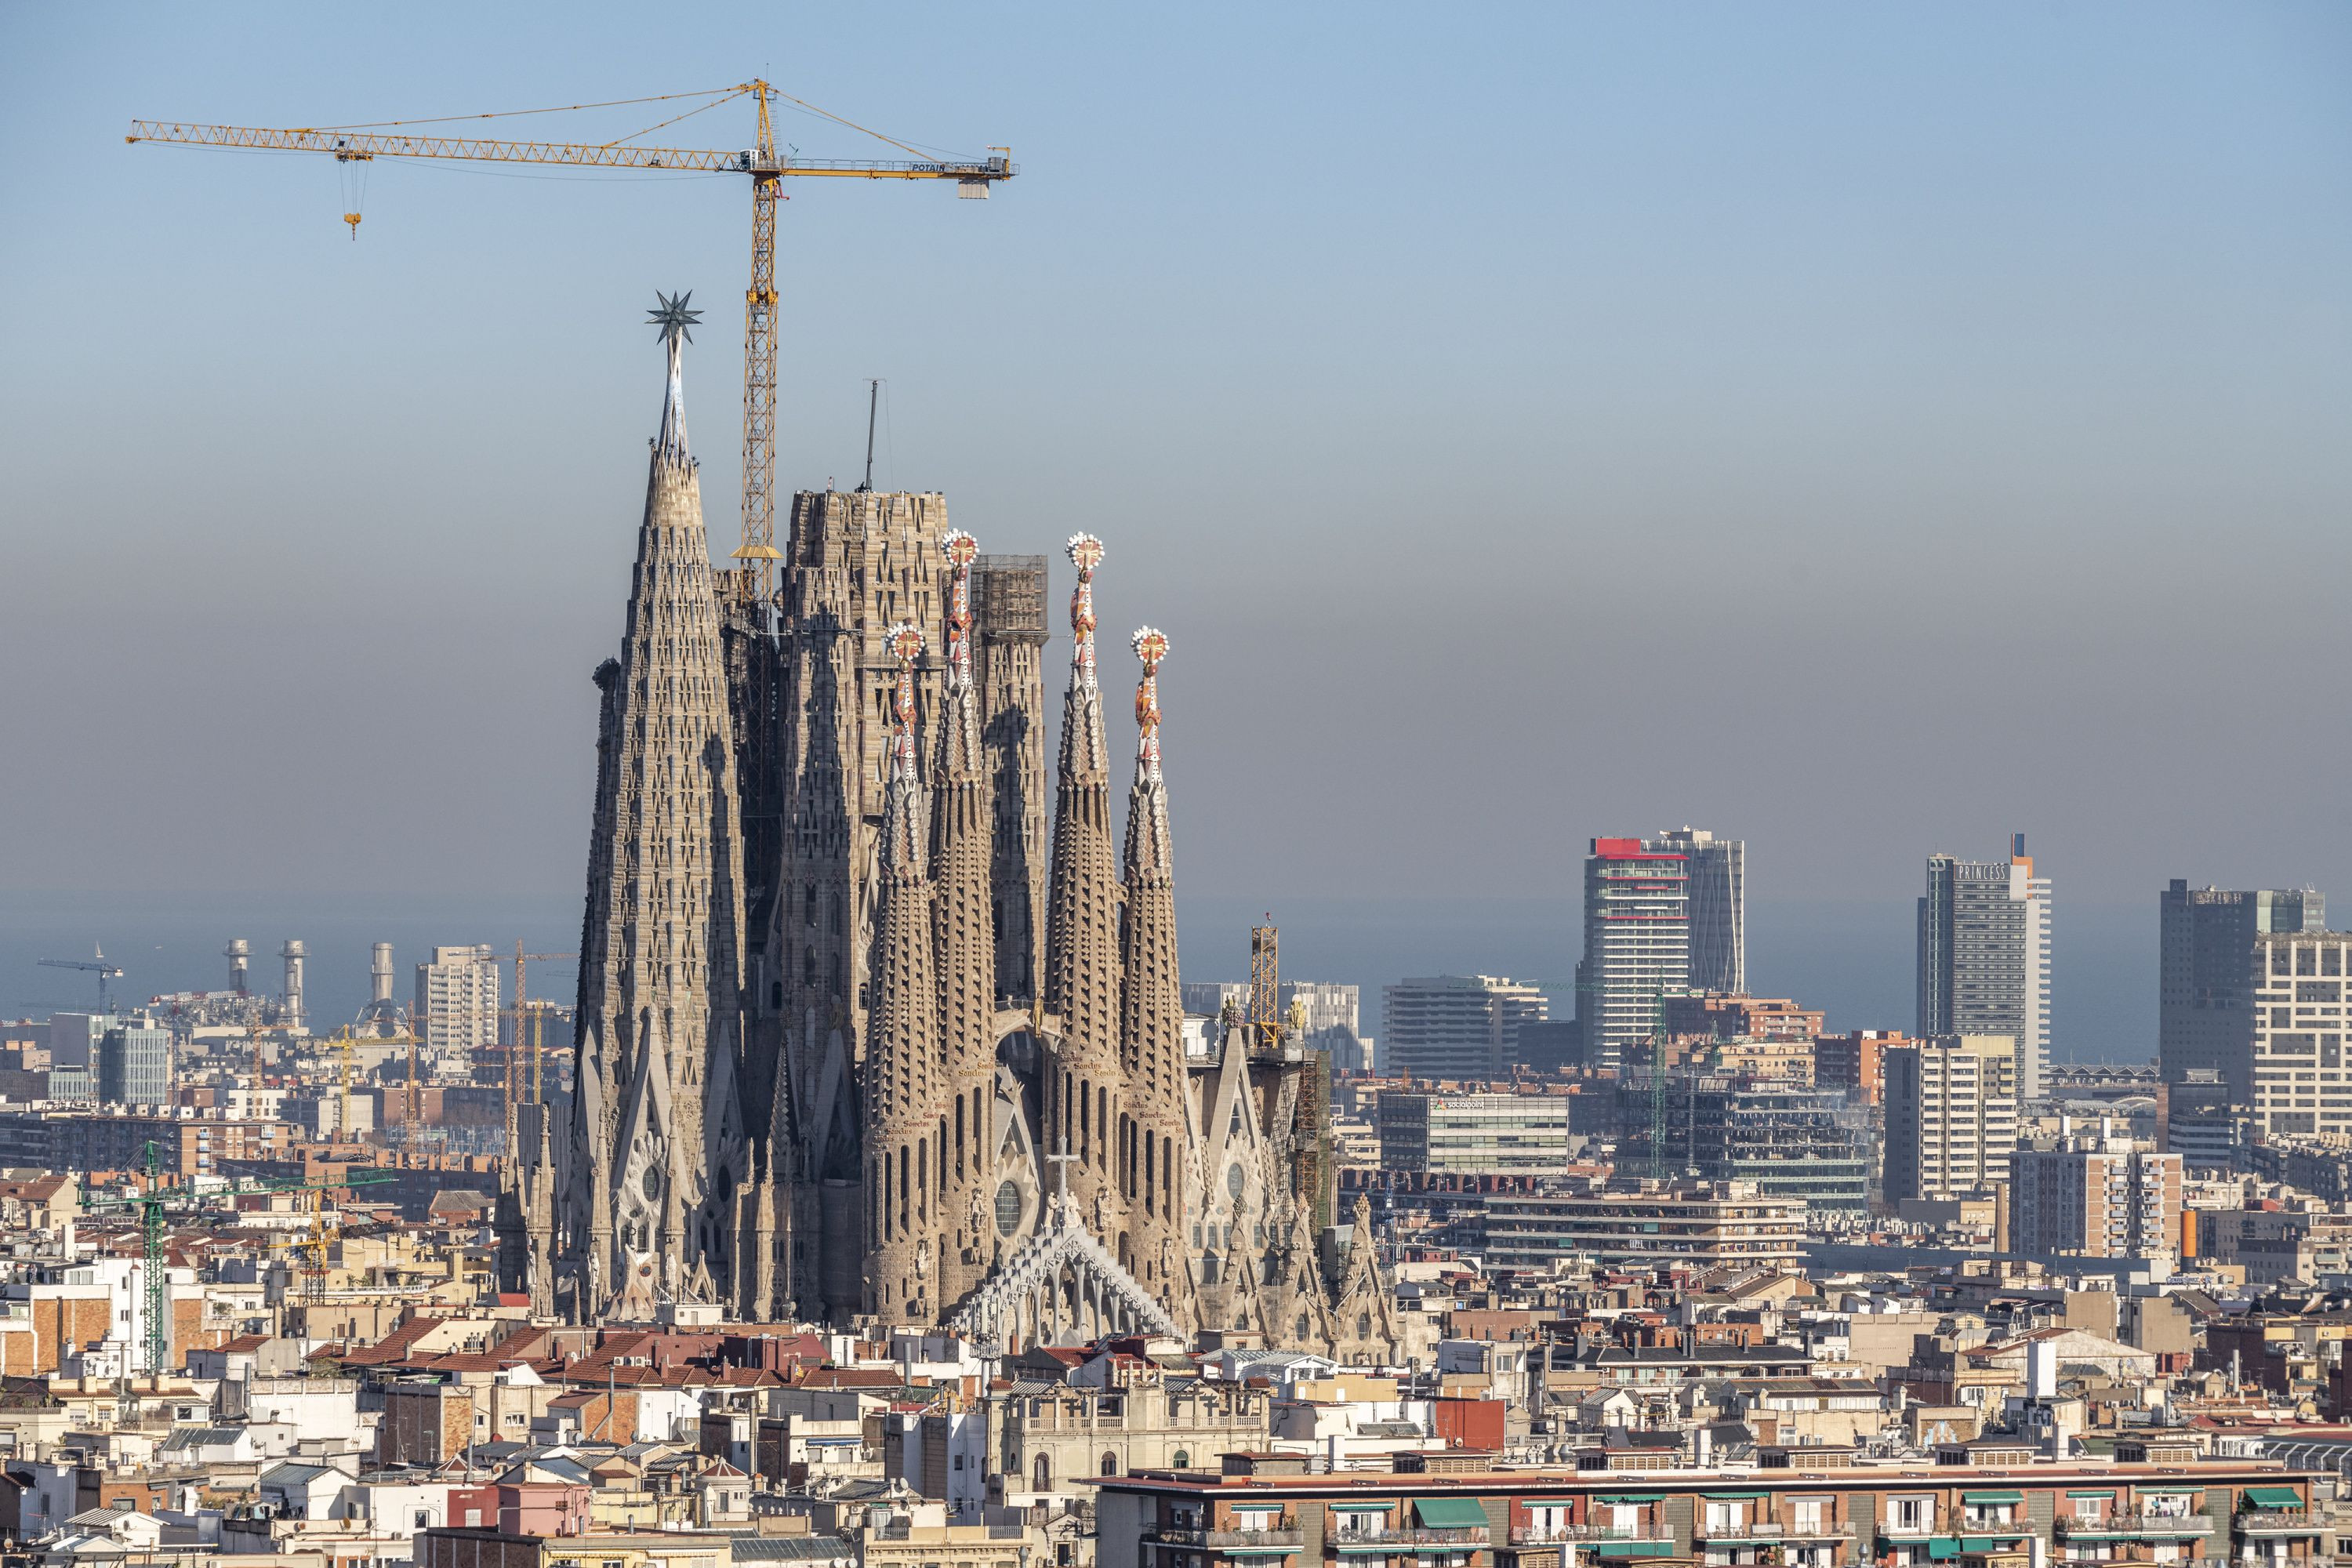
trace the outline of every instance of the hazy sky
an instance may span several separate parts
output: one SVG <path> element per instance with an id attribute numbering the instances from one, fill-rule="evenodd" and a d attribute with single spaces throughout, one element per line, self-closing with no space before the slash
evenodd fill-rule
<path id="1" fill-rule="evenodd" d="M 12 751 L 0 886 L 570 896 L 586 846 L 594 663 L 616 644 L 661 367 L 643 311 L 659 287 L 711 307 L 688 363 L 688 402 L 718 549 L 733 546 L 748 182 L 374 165 L 356 242 L 329 161 L 123 144 L 133 116 L 299 126 L 525 108 L 718 86 L 752 75 L 909 141 L 962 151 L 1009 142 L 1023 174 L 984 205 L 936 187 L 800 182 L 781 222 L 783 489 L 856 479 L 868 375 L 889 378 L 881 483 L 939 489 L 988 550 L 1045 551 L 1080 527 L 1108 542 L 1099 594 L 1107 632 L 1152 621 L 1175 645 L 1161 684 L 1181 884 L 1234 900 L 1561 897 L 1588 836 L 1692 822 L 1747 837 L 1759 900 L 1905 900 L 1932 849 L 1990 855 L 2027 829 L 2068 908 L 2148 908 L 2164 879 L 2320 885 L 2352 909 L 2344 700 L 2352 544 L 2352 9 L 2340 5 L 1740 5 L 899 7 L 6 7 L 0 16 L 0 279 L 16 306 L 0 359 L 6 571 L 0 574 L 0 721 Z M 808 155 L 887 156 L 880 145 L 794 114 L 782 133 Z M 732 149 L 751 137 L 739 103 L 654 138 Z M 652 105 L 577 122 L 600 141 L 662 117 Z M 488 124 L 488 133 L 564 133 L 551 116 Z"/>

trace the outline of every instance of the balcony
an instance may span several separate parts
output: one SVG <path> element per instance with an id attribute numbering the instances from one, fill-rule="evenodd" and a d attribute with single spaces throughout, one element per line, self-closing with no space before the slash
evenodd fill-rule
<path id="1" fill-rule="evenodd" d="M 2077 1540 L 2131 1540 L 2181 1539 L 2208 1536 L 2213 1532 L 2212 1521 L 2203 1515 L 2163 1516 L 2146 1513 L 2102 1519 L 2062 1517 L 2054 1521 L 2058 1537 Z"/>
<path id="2" fill-rule="evenodd" d="M 2316 1536 L 2325 1529 L 2313 1513 L 2302 1509 L 2265 1508 L 2241 1512 L 2233 1521 L 2233 1530 L 2241 1535 L 2250 1537 Z"/>
<path id="3" fill-rule="evenodd" d="M 1664 1542 L 1673 1541 L 1672 1531 L 1664 1526 L 1620 1527 L 1598 1524 L 1572 1524 L 1549 1526 L 1513 1526 L 1508 1532 L 1509 1544 L 1516 1546 L 1601 1542 Z"/>
<path id="4" fill-rule="evenodd" d="M 1694 1525 L 1694 1538 L 1710 1541 L 1804 1542 L 1842 1540 L 1851 1537 L 1853 1527 L 1831 1520 L 1801 1527 L 1780 1521 L 1750 1521 L 1743 1522 L 1717 1525 L 1700 1522 Z"/>
<path id="5" fill-rule="evenodd" d="M 1467 1527 L 1397 1527 L 1336 1532 L 1327 1536 L 1327 1546 L 1341 1553 L 1400 1552 L 1424 1550 L 1471 1551 L 1490 1544 L 1490 1530 Z"/>
<path id="6" fill-rule="evenodd" d="M 1296 1550 L 1305 1545 L 1305 1532 L 1290 1516 L 1284 1516 L 1278 1524 L 1265 1528 L 1210 1528 L 1160 1524 L 1148 1538 L 1165 1545 L 1202 1549 L 1255 1548 L 1271 1551 Z"/>

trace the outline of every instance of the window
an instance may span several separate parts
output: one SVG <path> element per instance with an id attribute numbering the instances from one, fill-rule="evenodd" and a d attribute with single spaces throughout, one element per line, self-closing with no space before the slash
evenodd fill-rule
<path id="1" fill-rule="evenodd" d="M 1788 1504 L 1790 1528 L 1799 1533 L 1812 1534 L 1823 1531 L 1825 1500 L 1815 1498 L 1790 1499 Z"/>
<path id="2" fill-rule="evenodd" d="M 1934 1525 L 1934 1500 L 1930 1497 L 1900 1497 L 1889 1499 L 1889 1521 L 1897 1527 L 1908 1531 L 1930 1531 Z"/>
<path id="3" fill-rule="evenodd" d="M 1191 1458 L 1188 1450 L 1179 1449 L 1173 1454 L 1171 1463 L 1173 1468 L 1188 1468 L 1191 1462 Z"/>
<path id="4" fill-rule="evenodd" d="M 1104 1452 L 1100 1461 L 1099 1473 L 1107 1477 L 1115 1476 L 1119 1473 L 1118 1457 L 1112 1452 Z"/>

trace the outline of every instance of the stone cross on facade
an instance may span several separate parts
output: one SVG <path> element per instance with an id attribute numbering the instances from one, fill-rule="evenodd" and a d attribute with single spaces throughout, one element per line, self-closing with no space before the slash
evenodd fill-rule
<path id="1" fill-rule="evenodd" d="M 1057 1212 L 1066 1210 L 1068 1205 L 1067 1175 L 1067 1164 L 1079 1158 L 1068 1151 L 1066 1138 L 1062 1140 L 1058 1152 L 1045 1155 L 1045 1159 L 1057 1167 L 1055 1173 L 1056 1181 L 1055 1202 Z"/>

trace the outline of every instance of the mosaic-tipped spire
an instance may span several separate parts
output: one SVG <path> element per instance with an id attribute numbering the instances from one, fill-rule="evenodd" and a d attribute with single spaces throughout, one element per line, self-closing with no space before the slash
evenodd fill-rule
<path id="1" fill-rule="evenodd" d="M 1118 877 L 1116 847 L 1111 838 L 1103 720 L 1097 678 L 1092 577 L 1102 558 L 1101 542 L 1083 532 L 1069 540 L 1068 553 L 1079 578 L 1071 604 L 1072 666 L 1066 704 L 1051 854 L 1045 1005 L 1061 1019 L 1055 1073 L 1049 1074 L 1047 1112 L 1053 1138 L 1078 1159 L 1068 1173 L 1071 1192 L 1085 1213 L 1110 1198 L 1114 1129 L 1121 1108 Z"/>
<path id="2" fill-rule="evenodd" d="M 1092 534 L 1073 534 L 1066 545 L 1067 555 L 1078 573 L 1070 609 L 1073 647 L 1069 686 L 1066 700 L 1062 764 L 1066 774 L 1099 777 L 1107 775 L 1107 757 L 1099 700 L 1095 637 L 1097 621 L 1092 595 L 1092 576 L 1103 559 L 1103 543 Z"/>
<path id="3" fill-rule="evenodd" d="M 897 662 L 889 771 L 881 841 L 882 877 L 876 910 L 871 1033 L 866 1064 L 866 1134 L 874 1163 L 866 1201 L 877 1205 L 868 1233 L 878 1242 L 866 1287 L 866 1309 L 895 1323 L 935 1321 L 942 1256 L 936 1156 L 943 1152 L 932 1137 L 940 1108 L 936 1064 L 940 1056 L 931 885 L 927 873 L 928 803 L 917 764 L 914 666 L 925 645 L 919 627 L 904 620 L 889 627 L 884 646 Z"/>
<path id="4" fill-rule="evenodd" d="M 1185 1139 L 1182 1020 L 1167 795 L 1161 773 L 1157 675 L 1170 647 L 1165 635 L 1147 626 L 1130 642 L 1142 666 L 1134 704 L 1139 732 L 1128 816 L 1124 867 L 1125 914 L 1120 931 L 1122 1065 L 1128 1075 L 1129 1105 L 1137 1128 L 1131 1140 L 1141 1148 L 1129 1216 L 1136 1235 L 1138 1276 L 1173 1316 L 1184 1317 L 1190 1306 L 1191 1279 L 1184 1262 L 1184 1163 L 1171 1155 Z"/>
<path id="5" fill-rule="evenodd" d="M 1157 694 L 1157 670 L 1169 651 L 1168 638 L 1157 629 L 1148 626 L 1138 629 L 1131 645 L 1143 668 L 1136 696 L 1136 717 L 1139 727 L 1138 772 L 1139 781 L 1147 776 L 1154 784 L 1160 781 L 1159 726 L 1160 716 Z"/>
<path id="6" fill-rule="evenodd" d="M 940 542 L 948 574 L 943 591 L 948 667 L 940 700 L 932 800 L 931 874 L 942 1089 L 952 1114 L 937 1125 L 942 1143 L 953 1126 L 953 1159 L 940 1153 L 938 1196 L 948 1246 L 942 1249 L 940 1285 L 941 1304 L 961 1300 L 983 1276 L 998 1237 L 987 1216 L 993 1196 L 996 1006 L 993 887 L 993 774 L 983 745 L 982 699 L 975 689 L 971 577 L 979 544 L 969 532 L 950 529 Z"/>
<path id="7" fill-rule="evenodd" d="M 924 873 L 929 816 L 917 759 L 915 687 L 915 663 L 925 647 L 921 630 L 910 621 L 895 623 L 886 634 L 885 646 L 897 663 L 892 709 L 893 718 L 882 851 L 887 873 L 896 876 L 920 879 Z"/>
<path id="8" fill-rule="evenodd" d="M 958 529 L 947 531 L 940 545 L 949 567 L 944 619 L 947 637 L 947 678 L 939 749 L 938 783 L 945 788 L 950 782 L 981 775 L 985 771 L 979 700 L 973 686 L 971 570 L 978 554 L 978 542 L 970 532 Z"/>
<path id="9" fill-rule="evenodd" d="M 649 313 L 649 323 L 656 325 L 667 356 L 667 384 L 656 450 L 673 463 L 689 462 L 682 390 L 682 348 L 690 339 L 690 327 L 698 323 L 701 311 L 688 308 L 691 290 L 667 297 L 656 291 L 657 307 Z"/>

